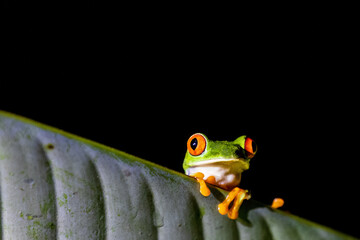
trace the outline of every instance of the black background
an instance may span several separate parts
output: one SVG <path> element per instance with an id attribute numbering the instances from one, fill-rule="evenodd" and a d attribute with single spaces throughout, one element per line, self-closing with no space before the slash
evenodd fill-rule
<path id="1" fill-rule="evenodd" d="M 35 6 L 17 1 L 5 1 L 9 13 L 2 31 L 5 41 L 2 46 L 1 109 L 21 115 L 121 150 L 181 172 L 188 137 L 195 132 L 203 132 L 212 140 L 233 140 L 244 134 L 251 136 L 259 146 L 258 154 L 251 162 L 250 170 L 244 173 L 241 187 L 251 190 L 254 199 L 269 204 L 275 196 L 285 199 L 284 210 L 355 236 L 360 237 L 355 220 L 359 213 L 358 180 L 358 111 L 356 76 L 356 32 L 358 28 L 351 14 L 334 6 L 271 6 L 257 6 L 253 8 L 233 6 L 143 6 L 110 6 L 100 10 L 94 1 L 71 3 L 52 3 L 49 7 L 82 7 L 82 11 L 54 13 L 44 10 L 42 2 Z"/>

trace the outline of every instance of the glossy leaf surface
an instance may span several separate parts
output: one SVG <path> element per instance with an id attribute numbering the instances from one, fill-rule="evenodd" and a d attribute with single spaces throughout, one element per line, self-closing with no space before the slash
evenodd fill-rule
<path id="1" fill-rule="evenodd" d="M 122 152 L 64 132 L 5 112 L 0 112 L 0 154 L 1 214 L 1 231 L 3 239 L 215 239 L 353 239 L 348 236 L 284 212 L 272 209 L 252 200 L 245 202 L 240 210 L 240 216 L 235 222 L 217 213 L 217 206 L 228 192 L 215 188 L 211 188 L 212 194 L 205 199 L 198 191 L 199 186 L 195 180 L 182 174 L 165 168 Z"/>

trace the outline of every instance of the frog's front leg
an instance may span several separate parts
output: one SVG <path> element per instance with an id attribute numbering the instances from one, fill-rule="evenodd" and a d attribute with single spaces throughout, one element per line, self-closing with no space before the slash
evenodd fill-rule
<path id="1" fill-rule="evenodd" d="M 212 176 L 208 177 L 205 182 L 204 178 L 204 174 L 200 172 L 197 172 L 189 176 L 193 177 L 199 182 L 200 186 L 200 192 L 202 195 L 207 197 L 208 196 L 211 194 L 210 189 L 207 187 L 206 182 L 213 184 L 215 182 L 215 178 Z"/>
<path id="2" fill-rule="evenodd" d="M 230 193 L 229 193 L 224 201 L 218 205 L 218 210 L 220 214 L 224 215 L 227 213 L 229 218 L 232 219 L 237 219 L 238 215 L 238 211 L 244 199 L 250 199 L 250 195 L 247 190 L 244 190 L 237 187 L 233 188 L 235 189 L 232 189 Z M 233 201 L 232 207 L 229 210 L 229 206 L 232 201 Z"/>

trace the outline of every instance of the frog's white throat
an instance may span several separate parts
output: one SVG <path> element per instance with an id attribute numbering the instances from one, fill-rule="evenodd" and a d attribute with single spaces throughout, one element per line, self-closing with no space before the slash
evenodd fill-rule
<path id="1" fill-rule="evenodd" d="M 242 171 L 249 169 L 249 163 L 242 159 L 213 159 L 208 161 L 197 162 L 196 165 L 189 167 L 186 171 L 186 175 L 191 175 L 197 172 L 200 172 L 204 174 L 205 181 L 208 177 L 213 176 L 215 177 L 215 185 L 216 185 L 225 189 L 231 189 L 239 185 L 241 179 L 241 175 Z"/>

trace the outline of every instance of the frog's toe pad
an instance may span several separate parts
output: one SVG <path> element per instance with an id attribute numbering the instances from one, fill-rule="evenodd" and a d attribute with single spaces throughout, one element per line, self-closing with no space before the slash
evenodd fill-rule
<path id="1" fill-rule="evenodd" d="M 223 202 L 224 203 L 220 203 L 218 206 L 218 210 L 221 215 L 223 215 L 227 214 L 229 210 L 228 208 L 228 204 L 227 204 Z"/>
<path id="2" fill-rule="evenodd" d="M 284 200 L 281 198 L 275 198 L 273 201 L 272 205 L 270 206 L 275 209 L 282 207 L 284 204 Z"/>

